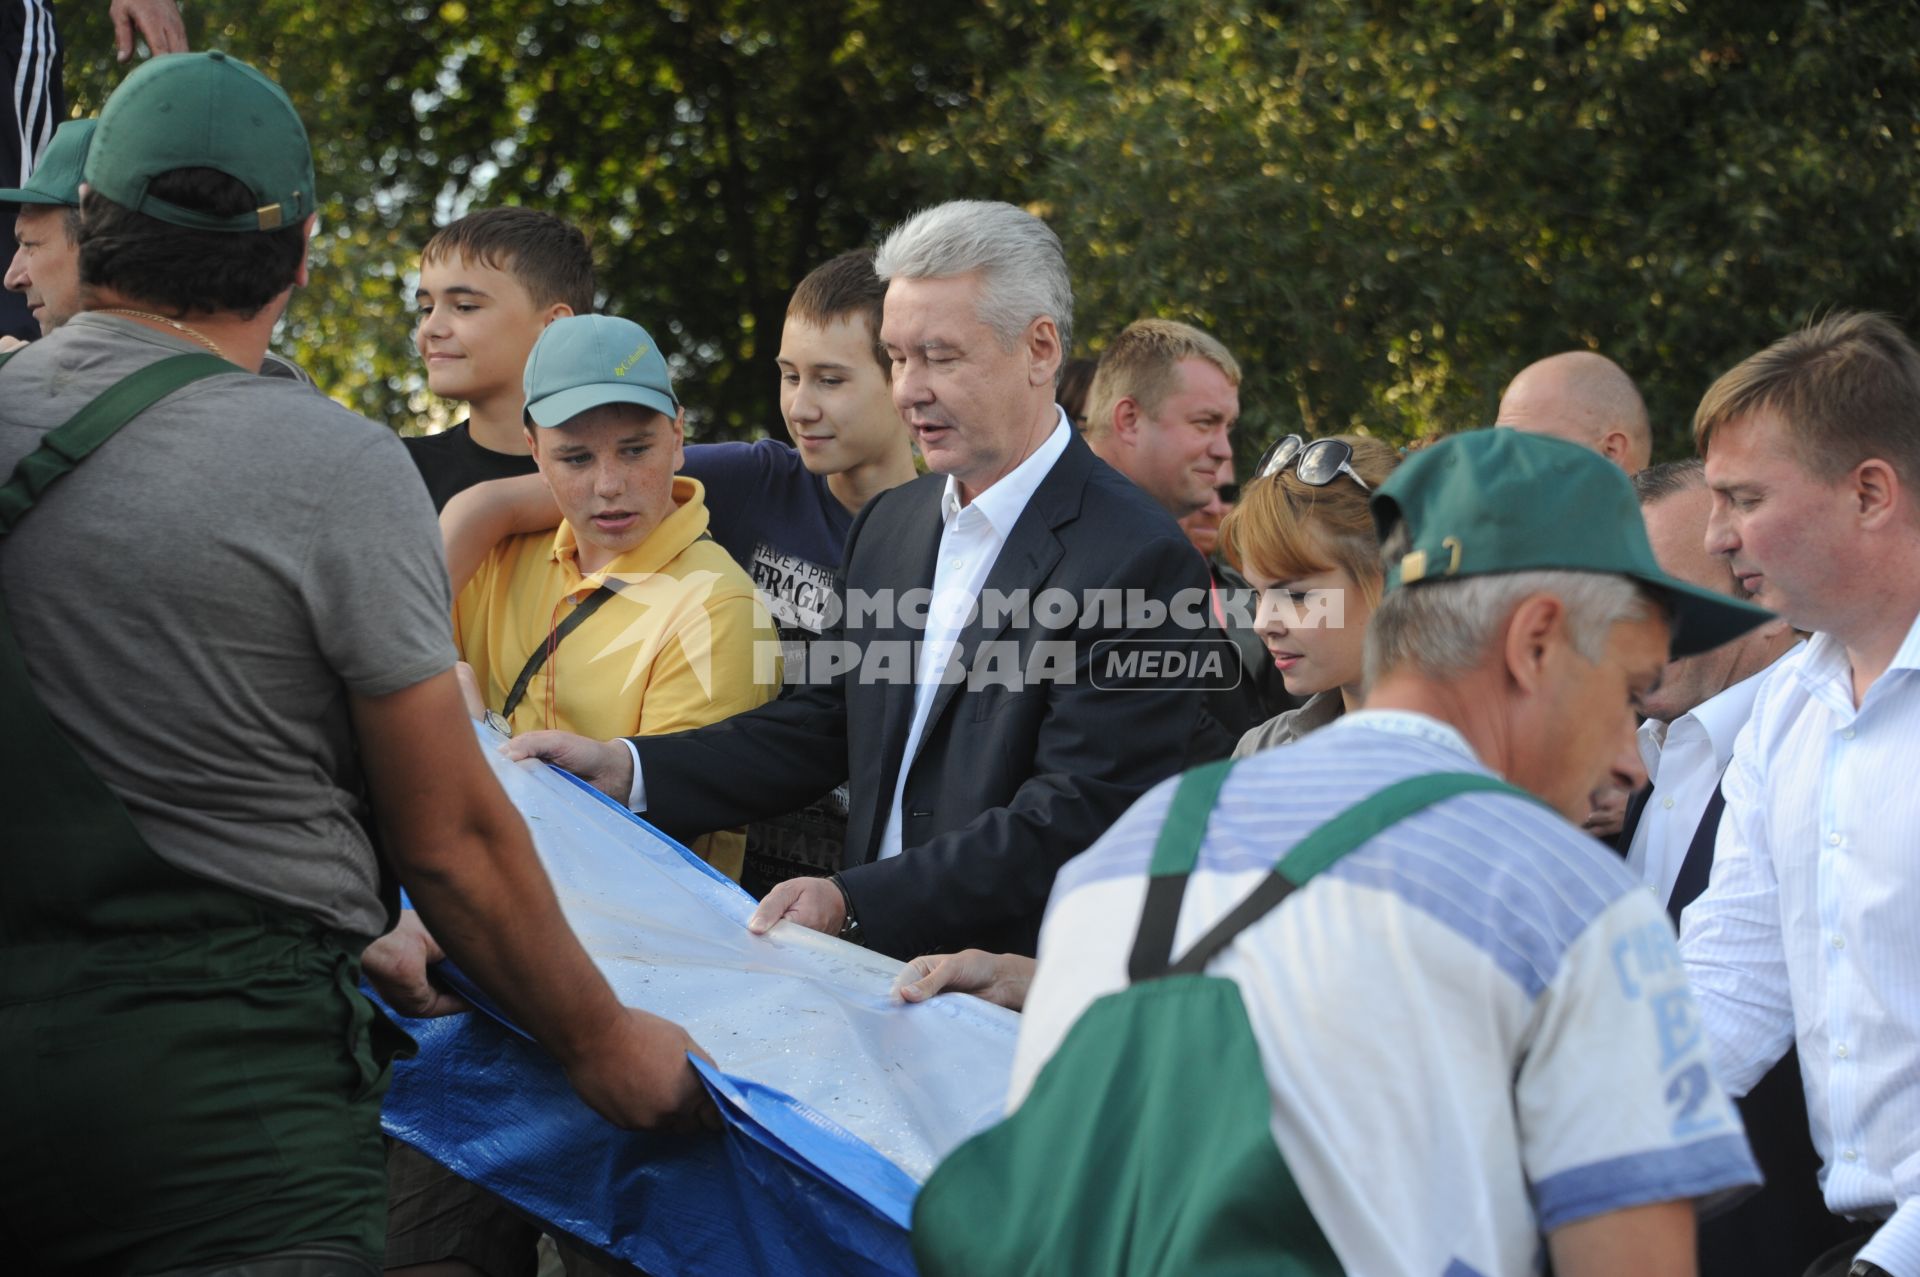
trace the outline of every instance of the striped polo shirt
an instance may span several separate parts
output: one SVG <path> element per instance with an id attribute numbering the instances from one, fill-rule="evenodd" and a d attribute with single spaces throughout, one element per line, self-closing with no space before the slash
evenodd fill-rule
<path id="1" fill-rule="evenodd" d="M 1735 1112 L 1715 1080 L 1667 917 L 1610 853 L 1545 807 L 1511 794 L 1454 795 L 1382 832 L 1325 871 L 1233 942 L 1208 968 L 1238 984 L 1270 1081 L 1272 1134 L 1319 1225 L 1347 1270 L 1373 1277 L 1532 1273 L 1542 1262 L 1542 1232 L 1633 1205 L 1716 1196 L 1759 1181 Z M 1370 711 L 1350 715 L 1293 745 L 1240 762 L 1220 795 L 1184 903 L 1173 952 L 1180 955 L 1253 889 L 1274 863 L 1311 830 L 1387 784 L 1425 773 L 1486 770 L 1454 728 L 1418 714 Z M 1094 1000 L 1124 986 L 1155 841 L 1174 789 L 1172 780 L 1147 793 L 1094 847 L 1061 870 L 1049 906 L 1015 1060 L 1009 1109 L 1018 1106 L 1078 1015 Z M 1207 1047 L 1194 1043 L 1194 1096 L 1205 1097 Z"/>

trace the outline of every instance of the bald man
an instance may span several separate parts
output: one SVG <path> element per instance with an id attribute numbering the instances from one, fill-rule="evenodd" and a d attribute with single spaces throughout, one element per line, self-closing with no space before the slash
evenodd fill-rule
<path id="1" fill-rule="evenodd" d="M 1495 425 L 1564 439 L 1601 453 L 1631 476 L 1648 466 L 1651 456 L 1650 426 L 1644 403 L 1631 377 L 1610 359 L 1590 351 L 1572 351 L 1551 356 L 1527 366 L 1509 383 L 1502 396 Z"/>

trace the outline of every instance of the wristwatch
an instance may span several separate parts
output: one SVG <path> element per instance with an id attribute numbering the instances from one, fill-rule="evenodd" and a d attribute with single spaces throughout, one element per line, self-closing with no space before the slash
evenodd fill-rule
<path id="1" fill-rule="evenodd" d="M 865 942 L 862 928 L 849 893 L 838 873 L 829 875 L 829 880 L 841 893 L 844 906 L 844 922 L 838 934 L 838 938 L 851 943 L 864 946 Z"/>
<path id="2" fill-rule="evenodd" d="M 1892 1277 L 1889 1273 L 1878 1265 L 1866 1260 L 1856 1260 L 1848 1271 L 1848 1277 Z"/>

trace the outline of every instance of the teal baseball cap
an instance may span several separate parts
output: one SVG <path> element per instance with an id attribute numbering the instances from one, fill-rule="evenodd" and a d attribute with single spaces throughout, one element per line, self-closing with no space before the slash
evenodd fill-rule
<path id="1" fill-rule="evenodd" d="M 98 122 L 95 118 L 68 121 L 58 126 L 23 188 L 0 188 L 0 203 L 7 203 L 77 207 L 84 163 Z"/>
<path id="2" fill-rule="evenodd" d="M 1657 565 L 1632 483 L 1616 465 L 1589 449 L 1562 440 L 1511 429 L 1482 429 L 1454 436 L 1412 455 L 1370 499 L 1375 523 L 1383 539 L 1404 523 L 1411 545 L 1386 571 L 1386 591 L 1470 576 L 1527 571 L 1583 571 L 1627 576 L 1658 592 L 1673 610 L 1671 656 L 1681 657 L 1713 649 L 1772 618 L 1770 611 L 1675 579 Z"/>
<path id="3" fill-rule="evenodd" d="M 540 427 L 556 427 L 593 408 L 614 403 L 632 403 L 673 417 L 679 409 L 665 358 L 647 331 L 637 323 L 611 315 L 563 316 L 547 326 L 530 353 L 523 374 L 527 417 Z"/>
<path id="4" fill-rule="evenodd" d="M 315 211 L 315 180 L 307 133 L 289 98 L 279 86 L 251 66 L 220 51 L 155 56 L 128 75 L 107 100 L 83 172 L 88 186 L 119 205 L 174 225 L 203 230 L 235 232 L 269 231 L 297 224 Z M 184 168 L 211 168 L 245 185 L 259 203 L 249 212 L 224 216 L 187 208 L 149 194 L 154 177 Z"/>

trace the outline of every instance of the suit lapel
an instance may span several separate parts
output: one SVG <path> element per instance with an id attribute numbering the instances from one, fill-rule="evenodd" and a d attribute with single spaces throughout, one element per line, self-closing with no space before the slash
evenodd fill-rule
<path id="1" fill-rule="evenodd" d="M 1623 859 L 1628 855 L 1632 841 L 1652 792 L 1653 785 L 1649 783 L 1640 787 L 1630 796 L 1624 813 L 1622 829 L 1612 838 L 1610 846 Z"/>
<path id="2" fill-rule="evenodd" d="M 1700 895 L 1708 884 L 1719 827 L 1725 804 L 1723 786 L 1717 785 L 1696 828 L 1668 902 L 1668 911 L 1677 929 L 1683 909 Z"/>

